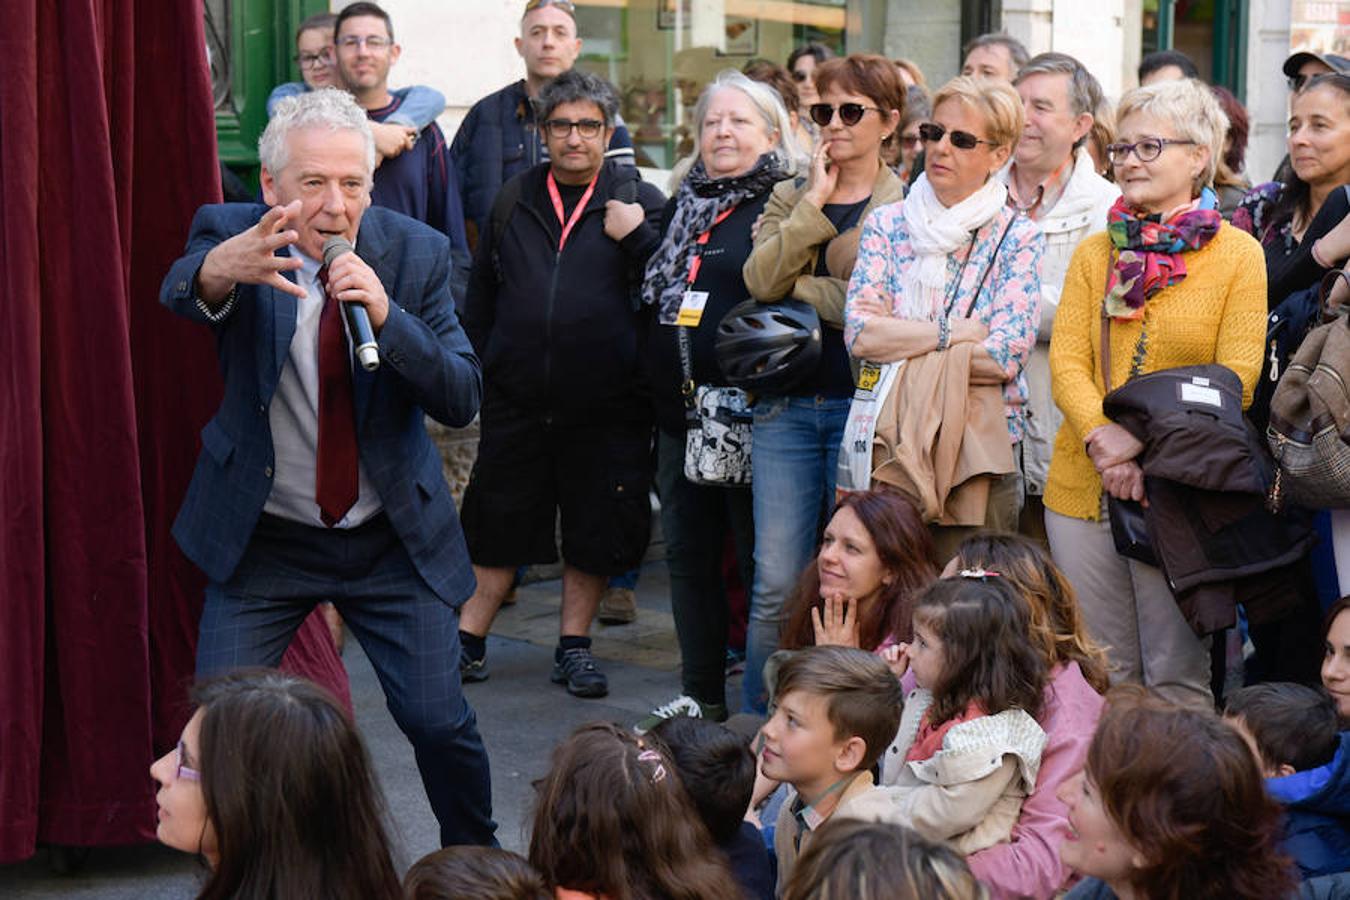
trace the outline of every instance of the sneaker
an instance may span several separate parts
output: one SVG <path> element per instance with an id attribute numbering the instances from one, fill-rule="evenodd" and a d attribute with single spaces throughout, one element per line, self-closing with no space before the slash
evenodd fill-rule
<path id="1" fill-rule="evenodd" d="M 474 658 L 468 654 L 465 650 L 461 649 L 460 661 L 459 666 L 462 683 L 474 683 L 483 682 L 488 679 L 489 673 L 486 663 L 486 657 Z"/>
<path id="2" fill-rule="evenodd" d="M 553 683 L 566 685 L 568 692 L 575 696 L 587 698 L 604 697 L 608 692 L 607 677 L 598 669 L 590 648 L 575 648 L 564 651 L 555 648 L 555 662 L 551 677 Z"/>
<path id="3" fill-rule="evenodd" d="M 597 617 L 600 622 L 609 625 L 620 625 L 634 622 L 637 616 L 637 609 L 634 590 L 627 588 L 614 587 L 606 589 L 599 602 Z"/>
<path id="4" fill-rule="evenodd" d="M 636 734 L 642 735 L 654 728 L 665 720 L 681 716 L 706 719 L 716 722 L 724 722 L 728 717 L 728 708 L 723 704 L 705 704 L 687 695 L 681 695 L 673 700 L 654 709 L 649 715 L 638 722 L 633 729 Z"/>

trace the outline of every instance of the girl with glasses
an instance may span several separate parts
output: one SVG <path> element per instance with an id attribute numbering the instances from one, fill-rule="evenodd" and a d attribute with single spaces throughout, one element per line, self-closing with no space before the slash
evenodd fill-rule
<path id="1" fill-rule="evenodd" d="M 244 897 L 311 897 L 396 900 L 402 895 L 391 857 L 383 804 L 366 748 L 350 718 L 325 691 L 308 681 L 267 669 L 234 673 L 197 687 L 192 698 L 197 707 L 184 729 L 178 746 L 151 765 L 150 774 L 159 784 L 157 837 L 165 845 L 204 857 L 210 872 L 198 900 Z"/>
<path id="2" fill-rule="evenodd" d="M 1007 204 L 1007 187 L 995 174 L 1005 165 L 1023 129 L 1023 107 L 1015 90 L 1003 83 L 963 76 L 950 81 L 935 95 L 931 120 L 918 126 L 925 152 L 925 169 L 903 202 L 878 211 L 866 224 L 848 297 L 846 338 L 853 356 L 876 364 L 915 361 L 900 371 L 921 371 L 918 361 L 942 378 L 949 360 L 965 354 L 969 360 L 967 401 L 949 424 L 942 421 L 942 409 L 931 409 L 938 429 L 976 422 L 986 441 L 1007 440 L 1006 446 L 991 445 L 990 476 L 987 501 L 947 506 L 958 493 L 953 491 L 922 512 L 933 533 L 939 559 L 949 558 L 961 540 L 979 525 L 1015 531 L 1023 495 L 1017 459 L 1025 429 L 1026 380 L 1022 372 L 1036 340 L 1041 292 L 1039 269 L 1045 241 L 1037 225 Z M 916 409 L 920 403 L 909 402 L 935 378 L 897 384 L 896 408 Z"/>
<path id="3" fill-rule="evenodd" d="M 1143 683 L 1175 702 L 1202 707 L 1211 706 L 1209 641 L 1193 632 L 1161 568 L 1116 552 L 1107 500 L 1144 501 L 1144 476 L 1138 460 L 1144 444 L 1103 414 L 1103 396 L 1137 375 L 1182 366 L 1217 364 L 1229 368 L 1242 381 L 1244 409 L 1250 402 L 1260 364 L 1265 327 L 1264 268 L 1258 244 L 1222 220 L 1211 186 L 1227 129 L 1227 118 L 1206 85 L 1190 80 L 1153 84 L 1127 93 L 1119 104 L 1117 139 L 1106 148 L 1123 195 L 1108 213 L 1108 231 L 1084 238 L 1071 258 L 1055 322 L 1050 351 L 1052 390 L 1065 419 L 1057 436 L 1045 490 L 1046 527 L 1053 557 L 1076 590 L 1091 637 L 1107 648 L 1115 682 Z"/>
<path id="4" fill-rule="evenodd" d="M 747 640 L 747 666 L 743 686 L 746 711 L 765 711 L 764 663 L 778 646 L 786 601 L 815 550 L 824 518 L 834 503 L 836 462 L 854 386 L 854 375 L 842 336 L 844 297 L 856 254 L 859 227 L 873 209 L 901 198 L 903 184 L 881 160 L 881 144 L 898 126 L 905 107 L 905 91 L 894 64 L 882 56 L 860 54 L 824 62 L 815 71 L 815 84 L 820 96 L 811 113 L 821 132 L 806 175 L 777 184 L 760 220 L 754 247 L 743 269 L 745 285 L 752 297 L 767 304 L 790 298 L 813 305 L 823 325 L 821 359 L 815 370 L 790 390 L 757 398 L 752 439 L 755 572 Z"/>

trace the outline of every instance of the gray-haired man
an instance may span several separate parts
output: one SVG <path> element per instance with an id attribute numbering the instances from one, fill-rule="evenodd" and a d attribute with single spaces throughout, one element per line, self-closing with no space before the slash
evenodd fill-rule
<path id="1" fill-rule="evenodd" d="M 275 666 L 297 628 L 318 601 L 333 601 L 381 677 L 389 710 L 410 740 L 444 844 L 495 844 L 487 758 L 455 666 L 458 608 L 475 589 L 464 540 L 437 453 L 424 428 L 425 414 L 451 426 L 466 426 L 478 410 L 482 384 L 477 360 L 457 320 L 449 291 L 449 244 L 445 235 L 402 215 L 369 206 L 375 146 L 366 114 L 346 91 L 323 89 L 280 102 L 260 141 L 262 204 L 222 204 L 199 208 L 184 253 L 164 279 L 160 301 L 170 309 L 213 328 L 226 387 L 220 410 L 202 432 L 202 451 L 173 531 L 181 548 L 208 577 L 197 651 L 197 675 L 206 677 L 244 666 Z M 366 307 L 382 362 L 375 373 L 354 365 L 340 310 L 342 302 Z M 323 244 L 337 235 L 358 248 L 325 264 Z"/>
<path id="2" fill-rule="evenodd" d="M 1042 295 L 1038 342 L 1026 367 L 1029 392 L 1027 431 L 1023 446 L 1023 466 L 1027 497 L 1022 518 L 1024 531 L 1039 536 L 1044 535 L 1041 500 L 1052 449 L 1061 418 L 1051 396 L 1048 350 L 1055 314 L 1068 265 L 1075 248 L 1086 235 L 1105 229 L 1107 212 L 1119 195 L 1119 189 L 1097 174 L 1084 144 L 1102 95 L 1098 82 L 1077 60 L 1063 53 L 1045 53 L 1032 58 L 1017 74 L 1014 84 L 1024 104 L 1026 123 L 1011 163 L 1001 174 L 1008 183 L 1009 202 L 1038 223 L 1047 239 L 1041 274 Z"/>

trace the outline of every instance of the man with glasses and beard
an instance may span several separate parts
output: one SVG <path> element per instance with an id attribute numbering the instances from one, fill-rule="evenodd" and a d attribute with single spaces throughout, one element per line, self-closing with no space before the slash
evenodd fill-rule
<path id="1" fill-rule="evenodd" d="M 542 89 L 536 105 L 549 159 L 513 178 L 499 192 L 478 240 L 464 317 L 465 329 L 483 361 L 485 398 L 481 413 L 481 443 L 461 509 L 478 588 L 463 610 L 461 674 L 466 682 L 485 679 L 485 638 L 520 566 L 558 561 L 555 525 L 561 512 L 562 600 L 560 638 L 551 679 L 577 697 L 604 697 L 609 685 L 591 655 L 589 631 L 608 578 L 638 567 L 651 530 L 649 494 L 652 411 L 639 376 L 639 337 L 643 324 L 638 298 L 647 259 L 659 241 L 657 226 L 665 200 L 657 189 L 638 180 L 636 168 L 606 157 L 619 101 L 612 87 L 601 78 L 571 68 Z"/>

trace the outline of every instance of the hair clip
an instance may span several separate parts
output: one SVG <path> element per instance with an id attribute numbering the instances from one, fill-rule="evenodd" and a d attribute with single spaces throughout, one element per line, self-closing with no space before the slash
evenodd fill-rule
<path id="1" fill-rule="evenodd" d="M 988 578 L 994 578 L 1001 577 L 998 572 L 977 567 L 976 568 L 964 569 L 960 570 L 956 575 L 961 578 L 984 580 Z"/>
<path id="2" fill-rule="evenodd" d="M 641 752 L 638 756 L 638 761 L 643 762 L 656 763 L 652 773 L 652 783 L 658 784 L 665 779 L 667 772 L 661 754 L 655 750 L 649 749 Z"/>

